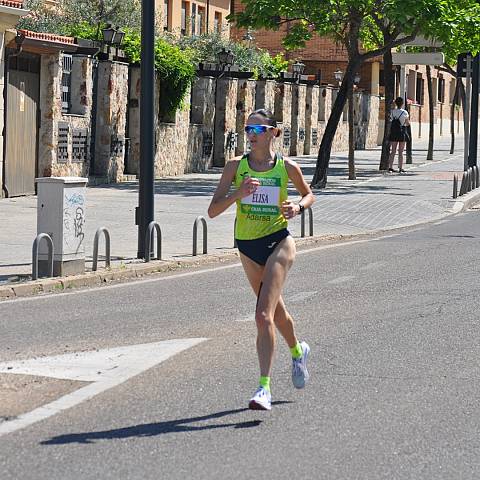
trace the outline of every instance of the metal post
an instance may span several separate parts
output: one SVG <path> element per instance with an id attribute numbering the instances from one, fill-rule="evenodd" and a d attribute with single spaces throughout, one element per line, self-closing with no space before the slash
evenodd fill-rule
<path id="1" fill-rule="evenodd" d="M 153 253 L 152 249 L 154 238 L 154 229 L 157 233 L 157 255 L 156 259 L 161 261 L 162 253 L 162 236 L 161 229 L 158 223 L 153 221 L 148 225 L 145 240 L 145 253 L 146 251 L 145 260 L 146 263 L 150 262 Z"/>
<path id="2" fill-rule="evenodd" d="M 100 227 L 96 231 L 94 239 L 93 262 L 92 271 L 97 271 L 98 267 L 98 257 L 99 239 L 101 234 L 104 233 L 105 239 L 105 267 L 109 268 L 111 264 L 111 260 L 110 235 L 108 230 L 104 227 Z"/>
<path id="3" fill-rule="evenodd" d="M 466 96 L 464 116 L 464 170 L 468 170 L 469 158 L 469 143 L 470 121 L 470 113 L 471 91 L 471 84 L 472 62 L 472 58 L 471 54 L 466 54 Z"/>
<path id="4" fill-rule="evenodd" d="M 32 279 L 37 281 L 38 277 L 38 258 L 40 241 L 44 238 L 47 243 L 48 253 L 49 277 L 53 277 L 53 267 L 54 247 L 52 238 L 48 234 L 44 233 L 40 233 L 35 239 L 33 244 L 32 251 Z"/>
<path id="5" fill-rule="evenodd" d="M 471 111 L 470 133 L 469 138 L 469 145 L 468 166 L 473 167 L 471 166 L 477 165 L 477 154 L 478 132 L 478 121 L 479 99 L 479 85 L 480 63 L 480 58 L 478 53 L 473 60 L 472 77 L 472 88 Z"/>
<path id="6" fill-rule="evenodd" d="M 207 254 L 207 247 L 208 243 L 207 236 L 207 224 L 206 219 L 202 216 L 198 216 L 200 217 L 197 217 L 194 223 L 193 230 L 193 247 L 192 256 L 197 256 L 197 239 L 198 225 L 201 221 L 203 228 L 203 254 Z"/>
<path id="7" fill-rule="evenodd" d="M 454 174 L 453 181 L 453 197 L 455 200 L 458 196 L 458 178 L 457 174 Z"/>
<path id="8" fill-rule="evenodd" d="M 154 219 L 154 169 L 155 147 L 154 123 L 155 73 L 154 63 L 155 35 L 155 0 L 142 0 L 142 40 L 141 63 L 140 142 L 140 167 L 139 190 L 139 206 L 136 212 L 136 218 L 138 227 L 138 258 L 146 258 L 150 256 L 145 250 L 145 238 L 148 226 Z"/>

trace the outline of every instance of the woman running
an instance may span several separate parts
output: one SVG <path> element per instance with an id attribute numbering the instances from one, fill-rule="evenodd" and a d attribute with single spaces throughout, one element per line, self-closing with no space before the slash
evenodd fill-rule
<path id="1" fill-rule="evenodd" d="M 287 228 L 288 221 L 314 204 L 314 197 L 299 167 L 295 162 L 275 153 L 273 146 L 274 139 L 281 134 L 272 113 L 264 109 L 253 112 L 249 117 L 245 129 L 252 150 L 240 159 L 227 162 L 208 210 L 209 217 L 214 218 L 236 202 L 237 206 L 235 236 L 240 254 L 241 261 L 247 277 L 257 297 L 255 316 L 257 331 L 257 348 L 260 370 L 259 386 L 249 403 L 249 408 L 256 410 L 271 410 L 270 378 L 275 344 L 275 326 L 285 339 L 290 349 L 293 361 L 292 380 L 295 388 L 303 388 L 308 380 L 307 361 L 310 349 L 306 342 L 299 342 L 295 333 L 293 320 L 287 311 L 281 295 L 287 274 L 294 260 L 296 251 L 295 243 Z M 287 186 L 290 179 L 302 197 L 298 204 L 288 200 Z"/>

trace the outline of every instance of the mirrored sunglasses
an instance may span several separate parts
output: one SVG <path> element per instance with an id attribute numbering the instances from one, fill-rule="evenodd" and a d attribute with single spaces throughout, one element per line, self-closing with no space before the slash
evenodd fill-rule
<path id="1" fill-rule="evenodd" d="M 245 127 L 245 131 L 248 135 L 253 133 L 257 135 L 265 133 L 268 129 L 272 129 L 276 127 L 266 125 L 248 125 Z"/>

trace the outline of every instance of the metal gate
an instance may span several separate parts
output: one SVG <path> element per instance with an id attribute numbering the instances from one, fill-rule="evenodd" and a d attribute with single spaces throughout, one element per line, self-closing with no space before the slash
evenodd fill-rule
<path id="1" fill-rule="evenodd" d="M 35 194 L 35 179 L 37 175 L 38 129 L 38 111 L 40 83 L 40 56 L 26 53 L 18 55 L 12 55 L 8 56 L 6 95 L 5 155 L 4 164 L 4 186 L 8 197 Z"/>

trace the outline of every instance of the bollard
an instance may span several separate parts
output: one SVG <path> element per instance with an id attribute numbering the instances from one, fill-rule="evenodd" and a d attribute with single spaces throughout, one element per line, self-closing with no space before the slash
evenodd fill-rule
<path id="1" fill-rule="evenodd" d="M 206 219 L 202 216 L 200 216 L 196 218 L 196 219 L 193 226 L 193 250 L 192 254 L 193 256 L 197 256 L 197 237 L 198 225 L 201 221 L 203 228 L 203 254 L 207 254 L 207 224 Z"/>
<path id="2" fill-rule="evenodd" d="M 466 192 L 467 174 L 464 170 L 462 177 L 461 185 L 460 190 L 460 196 L 464 195 Z"/>
<path id="3" fill-rule="evenodd" d="M 98 265 L 98 253 L 99 239 L 101 234 L 103 233 L 105 237 L 105 268 L 109 268 L 111 263 L 110 235 L 108 231 L 105 227 L 99 227 L 96 232 L 94 239 L 93 262 L 92 271 L 97 271 Z"/>
<path id="4" fill-rule="evenodd" d="M 38 277 L 38 254 L 40 241 L 44 239 L 46 240 L 48 249 L 48 257 L 49 277 L 53 277 L 53 261 L 54 251 L 53 240 L 48 234 L 44 233 L 40 233 L 35 239 L 33 243 L 32 252 L 32 279 L 37 281 Z"/>
<path id="5" fill-rule="evenodd" d="M 313 212 L 311 208 L 309 207 L 302 212 L 301 217 L 301 237 L 304 238 L 305 236 L 305 210 L 308 210 L 309 214 L 309 236 L 313 236 Z"/>
<path id="6" fill-rule="evenodd" d="M 480 174 L 478 166 L 475 166 L 476 183 L 478 189 L 479 186 L 480 188 Z"/>
<path id="7" fill-rule="evenodd" d="M 472 170 L 470 166 L 467 171 L 467 186 L 468 190 L 466 191 L 470 192 L 472 189 Z"/>
<path id="8" fill-rule="evenodd" d="M 455 200 L 458 196 L 458 178 L 457 174 L 454 174 L 453 179 L 453 197 Z"/>
<path id="9" fill-rule="evenodd" d="M 478 165 L 477 167 L 476 165 L 472 167 L 472 173 L 473 185 L 473 189 L 475 189 L 479 187 L 478 176 Z"/>
<path id="10" fill-rule="evenodd" d="M 145 261 L 146 263 L 150 262 L 153 251 L 152 253 L 151 248 L 152 243 L 153 245 L 154 235 L 154 228 L 157 233 L 157 260 L 161 260 L 162 236 L 161 229 L 158 223 L 152 220 L 148 226 L 145 241 L 145 254 L 146 256 Z"/>

